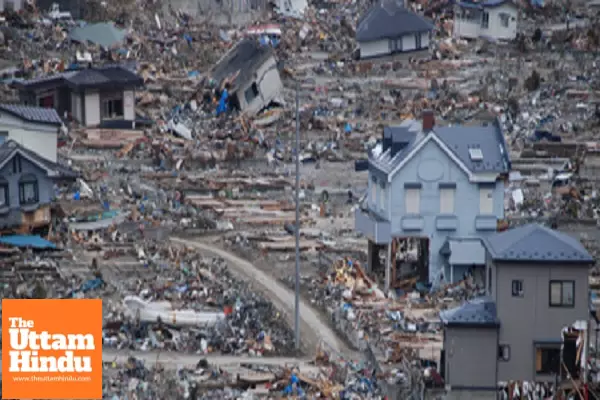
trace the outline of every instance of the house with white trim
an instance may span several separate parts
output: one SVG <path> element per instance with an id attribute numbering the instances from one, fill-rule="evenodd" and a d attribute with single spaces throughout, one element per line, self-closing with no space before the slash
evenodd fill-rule
<path id="1" fill-rule="evenodd" d="M 455 37 L 470 38 L 470 39 L 483 38 L 487 38 L 493 40 L 511 40 L 515 39 L 517 34 L 518 16 L 519 11 L 517 5 L 510 0 L 485 0 L 480 2 L 466 1 L 460 1 L 456 2 L 454 10 L 454 16 L 453 33 Z"/>
<path id="2" fill-rule="evenodd" d="M 423 283 L 456 282 L 468 274 L 483 284 L 485 280 L 485 251 L 479 239 L 497 230 L 497 221 L 504 218 L 504 183 L 510 169 L 509 154 L 500 124 L 496 121 L 486 126 L 436 126 L 433 111 L 423 111 L 422 121 L 407 120 L 398 126 L 391 126 L 384 128 L 381 142 L 370 152 L 368 170 L 368 192 L 355 213 L 355 228 L 368 238 L 368 265 L 371 272 L 382 271 L 385 276 L 386 289 L 393 288 L 408 275 L 417 276 Z"/>

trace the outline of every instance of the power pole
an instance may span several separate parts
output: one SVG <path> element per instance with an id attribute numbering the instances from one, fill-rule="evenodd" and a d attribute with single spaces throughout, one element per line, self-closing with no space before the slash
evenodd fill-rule
<path id="1" fill-rule="evenodd" d="M 300 282 L 300 247 L 299 243 L 300 237 L 300 206 L 299 202 L 300 176 L 300 142 L 299 105 L 299 84 L 296 79 L 296 106 L 295 104 L 296 122 L 295 149 L 296 162 L 295 181 L 295 201 L 296 205 L 295 216 L 295 344 L 296 350 L 300 350 Z"/>

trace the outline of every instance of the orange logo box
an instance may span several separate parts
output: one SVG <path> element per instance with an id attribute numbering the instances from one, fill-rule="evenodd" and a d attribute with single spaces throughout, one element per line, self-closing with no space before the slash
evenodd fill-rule
<path id="1" fill-rule="evenodd" d="M 98 299 L 64 299 L 24 300 L 2 299 L 2 399 L 102 399 L 102 301 Z"/>

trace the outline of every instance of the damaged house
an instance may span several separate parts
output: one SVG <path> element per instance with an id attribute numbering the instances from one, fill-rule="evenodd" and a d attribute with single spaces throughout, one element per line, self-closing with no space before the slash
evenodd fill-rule
<path id="1" fill-rule="evenodd" d="M 255 39 L 244 39 L 228 52 L 223 57 L 211 71 L 210 76 L 223 88 L 229 85 L 228 91 L 230 108 L 239 110 L 248 115 L 255 115 L 270 104 L 283 102 L 283 88 L 273 50 L 270 46 L 261 44 Z"/>
<path id="2" fill-rule="evenodd" d="M 90 68 L 68 71 L 50 76 L 37 78 L 25 81 L 18 81 L 14 83 L 19 92 L 22 104 L 54 109 L 61 115 L 67 113 L 86 127 L 97 126 L 104 122 L 121 121 L 135 121 L 135 90 L 143 84 L 143 80 L 134 72 L 120 65 L 110 65 L 96 68 Z"/>
<path id="3" fill-rule="evenodd" d="M 459 126 L 437 127 L 432 110 L 425 110 L 422 121 L 406 120 L 399 126 L 384 128 L 382 143 L 370 153 L 368 164 L 369 174 L 368 193 L 361 206 L 356 211 L 355 228 L 368 238 L 368 263 L 372 271 L 384 270 L 386 288 L 398 286 L 404 279 L 416 277 L 422 283 L 457 282 L 469 273 L 481 281 L 485 272 L 485 254 L 479 238 L 494 233 L 497 229 L 498 221 L 504 218 L 504 182 L 510 169 L 509 154 L 499 122 L 485 126 Z M 380 258 L 385 258 L 386 266 L 381 265 Z"/>
<path id="4" fill-rule="evenodd" d="M 47 226 L 51 220 L 51 203 L 54 197 L 54 183 L 75 181 L 77 174 L 68 168 L 46 159 L 10 139 L 0 146 L 0 231 L 15 230 L 23 233 Z"/>
<path id="5" fill-rule="evenodd" d="M 565 329 L 574 325 L 585 326 L 589 318 L 589 272 L 595 261 L 581 243 L 573 237 L 537 224 L 531 224 L 493 234 L 482 239 L 486 252 L 485 297 L 474 299 L 457 308 L 440 312 L 440 317 L 444 327 L 444 347 L 441 358 L 442 374 L 450 391 L 449 399 L 469 398 L 496 399 L 499 382 L 555 382 L 559 378 L 578 380 L 581 365 L 586 358 L 583 341 L 564 334 Z"/>

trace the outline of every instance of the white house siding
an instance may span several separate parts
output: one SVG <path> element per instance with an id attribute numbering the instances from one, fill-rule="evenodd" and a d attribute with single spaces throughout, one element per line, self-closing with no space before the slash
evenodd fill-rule
<path id="1" fill-rule="evenodd" d="M 382 40 L 366 42 L 359 42 L 360 54 L 361 58 L 366 58 L 379 56 L 391 53 L 390 52 L 388 39 L 384 39 Z"/>
<path id="2" fill-rule="evenodd" d="M 71 92 L 71 111 L 72 115 L 75 120 L 80 121 L 82 120 L 82 108 L 81 95 L 78 93 L 73 92 L 72 94 Z"/>
<path id="3" fill-rule="evenodd" d="M 132 90 L 126 90 L 123 94 L 124 120 L 131 121 L 135 120 L 135 92 Z"/>
<path id="4" fill-rule="evenodd" d="M 249 115 L 255 114 L 274 100 L 282 97 L 283 86 L 279 74 L 277 67 L 277 63 L 274 57 L 270 57 L 256 72 L 256 76 L 255 80 L 244 85 L 241 85 L 237 93 L 238 98 L 241 110 Z M 245 92 L 252 84 L 256 82 L 259 94 L 248 104 L 245 97 Z"/>
<path id="5" fill-rule="evenodd" d="M 25 0 L 0 0 L 0 12 L 5 10 L 6 9 L 11 8 L 7 5 L 12 2 L 12 7 L 14 11 L 18 11 L 22 9 L 23 7 L 23 1 Z"/>
<path id="6" fill-rule="evenodd" d="M 513 5 L 505 4 L 501 6 L 483 9 L 489 14 L 489 24 L 487 29 L 481 28 L 481 23 L 458 18 L 459 12 L 455 12 L 454 28 L 454 36 L 468 38 L 477 38 L 482 36 L 486 36 L 500 40 L 511 40 L 515 38 L 517 32 L 518 14 L 517 10 Z M 503 13 L 509 15 L 509 23 L 508 27 L 502 26 L 501 16 Z"/>
<path id="7" fill-rule="evenodd" d="M 430 33 L 428 32 L 425 32 L 421 33 L 421 47 L 424 48 L 429 48 L 430 42 Z"/>
<path id="8" fill-rule="evenodd" d="M 416 50 L 416 35 L 414 34 L 410 34 L 408 35 L 404 35 L 402 38 L 402 50 L 403 52 L 412 51 Z"/>
<path id="9" fill-rule="evenodd" d="M 100 97 L 99 92 L 85 92 L 85 120 L 84 125 L 88 126 L 92 126 L 97 125 L 101 122 L 100 113 Z"/>
<path id="10" fill-rule="evenodd" d="M 24 121 L 8 113 L 0 112 L 0 132 L 8 132 L 8 139 L 13 140 L 26 148 L 51 161 L 56 162 L 57 158 L 57 147 L 58 127 L 44 124 L 36 124 Z"/>

